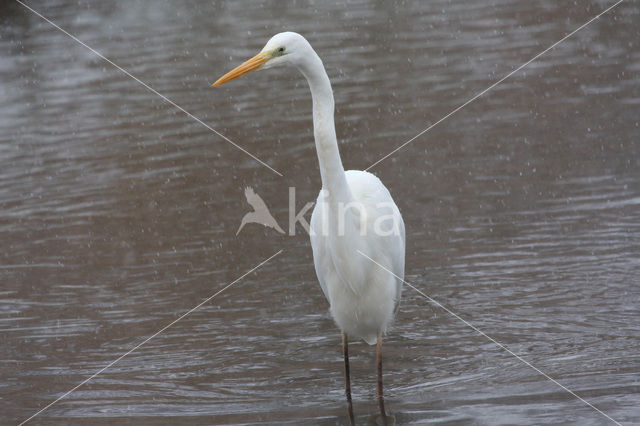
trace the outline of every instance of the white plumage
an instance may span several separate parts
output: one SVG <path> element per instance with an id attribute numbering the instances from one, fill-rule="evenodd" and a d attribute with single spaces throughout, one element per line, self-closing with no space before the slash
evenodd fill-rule
<path id="1" fill-rule="evenodd" d="M 360 338 L 369 344 L 377 344 L 378 401 L 383 423 L 386 424 L 382 386 L 381 341 L 398 308 L 404 275 L 405 247 L 405 231 L 402 217 L 387 189 L 377 177 L 368 172 L 352 170 L 345 172 L 340 158 L 334 124 L 334 100 L 331 85 L 321 60 L 306 39 L 297 33 L 285 32 L 273 36 L 258 54 L 217 80 L 214 86 L 222 84 L 254 70 L 284 65 L 296 67 L 307 79 L 312 94 L 314 134 L 322 182 L 322 188 L 311 218 L 311 242 L 316 273 L 322 289 L 330 305 L 331 315 L 342 332 L 345 363 L 346 390 L 350 418 L 353 424 L 353 412 L 351 399 L 348 354 L 348 336 Z"/>
<path id="2" fill-rule="evenodd" d="M 362 339 L 371 345 L 376 343 L 378 333 L 384 334 L 398 308 L 401 295 L 402 283 L 396 276 L 404 278 L 405 232 L 402 218 L 387 189 L 377 177 L 365 171 L 350 170 L 345 172 L 346 181 L 353 199 L 352 207 L 343 208 L 344 215 L 350 215 L 341 219 L 337 214 L 339 206 L 332 206 L 333 200 L 321 191 L 311 217 L 311 242 L 316 273 L 322 289 L 329 303 L 332 316 L 341 330 L 351 336 Z M 358 250 L 393 272 L 395 276 L 374 264 Z M 343 232 L 339 232 L 339 219 L 344 221 Z M 364 211 L 367 217 L 363 225 L 360 216 Z M 382 221 L 381 216 L 396 216 Z M 374 229 L 376 223 L 381 224 L 380 229 Z M 362 225 L 366 226 L 363 236 Z M 395 231 L 392 226 L 399 227 Z"/>

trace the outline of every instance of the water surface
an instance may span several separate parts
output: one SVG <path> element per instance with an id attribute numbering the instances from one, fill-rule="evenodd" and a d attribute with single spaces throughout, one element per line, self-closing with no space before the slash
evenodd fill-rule
<path id="1" fill-rule="evenodd" d="M 35 418 L 44 424 L 330 424 L 347 424 L 339 336 L 315 277 L 308 239 L 300 225 L 292 237 L 252 224 L 235 236 L 247 206 L 243 187 L 253 186 L 286 230 L 289 187 L 295 187 L 298 208 L 314 199 L 320 187 L 306 82 L 293 70 L 262 72 L 214 90 L 207 86 L 223 73 L 258 51 L 270 36 L 285 29 L 303 32 L 322 57 L 335 89 L 337 131 L 345 167 L 363 169 L 609 6 L 607 2 L 411 2 L 357 1 L 344 6 L 322 2 L 199 2 L 31 1 L 32 7 L 281 172 L 280 178 L 17 3 L 0 5 L 0 406 L 4 423 L 15 425 L 279 250 L 284 252 Z M 640 423 L 640 318 L 640 49 L 640 7 L 625 2 L 371 170 L 386 183 L 403 214 L 407 230 L 407 280 L 620 423 Z M 397 319 L 384 344 L 387 408 L 397 424 L 611 424 L 608 419 L 407 287 Z M 358 423 L 376 422 L 374 349 L 359 342 L 351 347 L 354 402 Z"/>

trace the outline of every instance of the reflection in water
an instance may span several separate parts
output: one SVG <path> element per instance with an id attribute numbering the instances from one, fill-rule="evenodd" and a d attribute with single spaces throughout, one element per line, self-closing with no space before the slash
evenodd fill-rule
<path id="1" fill-rule="evenodd" d="M 309 93 L 305 82 L 294 73 L 266 74 L 214 92 L 207 87 L 227 66 L 253 54 L 267 37 L 285 28 L 303 32 L 322 57 L 335 88 L 337 131 L 346 168 L 363 169 L 606 7 L 599 3 L 567 7 L 557 2 L 458 4 L 442 1 L 416 3 L 362 2 L 343 7 L 320 2 L 295 7 L 267 1 L 246 6 L 235 2 L 201 3 L 94 2 L 78 4 L 61 0 L 32 5 L 54 21 L 286 175 L 280 178 L 15 3 L 0 5 L 0 93 L 0 229 L 3 246 L 0 268 L 1 410 L 9 423 L 23 420 L 282 247 L 278 257 L 42 414 L 66 424 L 82 418 L 143 423 L 252 423 L 331 424 L 348 422 L 342 382 L 340 341 L 315 278 L 307 238 L 301 228 L 293 238 L 256 226 L 234 235 L 246 210 L 244 187 L 255 187 L 279 223 L 287 223 L 288 187 L 296 186 L 298 208 L 315 198 L 320 187 L 311 129 Z M 405 219 L 408 237 L 407 280 L 622 423 L 638 423 L 638 385 L 640 201 L 639 89 L 638 5 L 627 1 L 374 169 L 392 192 Z M 606 419 L 407 288 L 401 310 L 385 346 L 386 404 L 396 423 L 600 423 Z M 354 408 L 359 424 L 377 412 L 372 353 L 360 344 L 350 347 Z"/>

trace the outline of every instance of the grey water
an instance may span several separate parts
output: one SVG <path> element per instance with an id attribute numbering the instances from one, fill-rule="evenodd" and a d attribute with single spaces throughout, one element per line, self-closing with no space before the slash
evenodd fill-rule
<path id="1" fill-rule="evenodd" d="M 306 82 L 294 69 L 261 71 L 213 90 L 209 85 L 222 74 L 259 51 L 271 35 L 287 29 L 304 34 L 322 58 L 335 90 L 337 132 L 346 169 L 364 169 L 608 7 L 613 2 L 515 1 L 348 2 L 44 1 L 32 0 L 28 5 L 280 172 L 280 177 L 15 1 L 0 6 L 0 424 L 20 423 L 275 253 L 283 252 L 32 419 L 35 424 L 348 424 L 339 335 L 315 276 L 308 237 L 299 223 L 294 236 L 250 223 L 236 236 L 243 215 L 250 210 L 243 193 L 250 186 L 264 199 L 282 228 L 288 230 L 289 188 L 294 187 L 296 211 L 315 198 L 320 187 Z M 383 344 L 386 405 L 394 424 L 614 424 L 611 420 L 548 378 L 552 378 L 621 424 L 640 424 L 640 5 L 627 0 L 371 169 L 386 184 L 403 214 L 407 231 L 406 281 L 546 374 L 541 374 L 406 285 L 399 313 Z M 357 424 L 376 423 L 375 348 L 352 341 L 352 388 Z"/>

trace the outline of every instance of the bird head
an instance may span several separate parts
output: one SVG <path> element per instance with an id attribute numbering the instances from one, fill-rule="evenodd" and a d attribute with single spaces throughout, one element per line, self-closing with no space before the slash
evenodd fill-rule
<path id="1" fill-rule="evenodd" d="M 310 45 L 305 38 L 299 34 L 292 32 L 283 32 L 273 36 L 259 53 L 253 57 L 227 73 L 217 80 L 212 86 L 218 86 L 255 70 L 264 69 L 285 65 L 296 66 L 300 64 L 308 50 L 312 50 Z"/>

